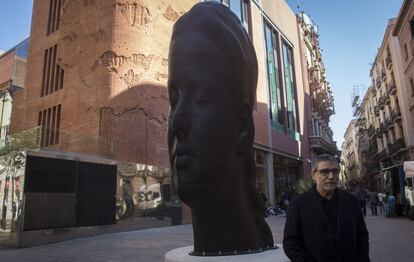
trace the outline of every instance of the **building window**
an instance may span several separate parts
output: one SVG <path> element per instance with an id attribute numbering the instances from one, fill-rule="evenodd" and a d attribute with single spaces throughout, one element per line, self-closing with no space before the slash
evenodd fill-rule
<path id="1" fill-rule="evenodd" d="M 250 30 L 250 14 L 249 16 L 250 5 L 249 0 L 205 0 L 208 1 L 212 1 L 221 3 L 225 5 L 230 8 L 231 11 L 236 14 L 236 15 L 239 19 L 248 33 Z"/>
<path id="2" fill-rule="evenodd" d="M 400 138 L 404 138 L 404 134 L 402 125 L 400 124 L 398 125 L 400 134 Z"/>
<path id="3" fill-rule="evenodd" d="M 60 127 L 61 109 L 61 105 L 57 105 L 39 112 L 38 117 L 38 125 L 41 126 L 41 147 L 45 147 L 57 144 L 59 143 Z"/>
<path id="4" fill-rule="evenodd" d="M 390 135 L 391 143 L 395 143 L 396 139 L 395 132 L 394 133 L 394 128 L 391 128 L 390 131 Z"/>
<path id="5" fill-rule="evenodd" d="M 281 82 L 281 76 L 279 62 L 280 60 L 278 34 L 275 30 L 273 30 L 269 24 L 265 23 L 265 43 L 266 47 L 267 69 L 268 84 L 269 88 L 270 108 L 270 116 L 272 124 L 272 127 L 281 132 L 284 132 L 284 128 L 283 107 L 283 98 Z"/>
<path id="6" fill-rule="evenodd" d="M 296 86 L 294 73 L 293 54 L 293 49 L 284 42 L 283 43 L 283 55 L 284 73 L 285 89 L 287 108 L 287 125 L 289 133 L 293 137 L 298 140 L 299 139 L 297 110 L 296 97 Z"/>
<path id="7" fill-rule="evenodd" d="M 41 97 L 42 97 L 63 88 L 64 70 L 58 65 L 57 60 L 57 44 L 45 50 L 44 55 L 44 61 L 43 72 L 41 92 Z"/>
<path id="8" fill-rule="evenodd" d="M 47 31 L 47 35 L 48 35 L 59 29 L 60 19 L 61 12 L 63 3 L 64 3 L 64 0 L 50 0 L 49 11 L 48 26 Z"/>

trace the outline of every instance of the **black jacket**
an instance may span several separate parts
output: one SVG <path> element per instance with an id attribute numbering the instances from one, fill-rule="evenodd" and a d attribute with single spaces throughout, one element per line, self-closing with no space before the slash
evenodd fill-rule
<path id="1" fill-rule="evenodd" d="M 337 231 L 336 233 L 322 205 L 315 187 L 314 187 L 293 200 L 290 204 L 288 211 L 284 232 L 283 247 L 286 254 L 293 262 L 362 262 L 370 261 L 369 254 L 368 231 L 357 200 L 353 195 L 340 189 L 336 189 L 337 205 Z"/>

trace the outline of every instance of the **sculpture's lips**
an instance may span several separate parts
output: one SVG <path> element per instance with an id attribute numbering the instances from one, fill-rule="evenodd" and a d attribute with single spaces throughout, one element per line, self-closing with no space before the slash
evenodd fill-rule
<path id="1" fill-rule="evenodd" d="M 174 161 L 174 165 L 176 169 L 182 168 L 186 166 L 193 160 L 194 156 L 194 154 L 187 151 L 181 150 L 177 150 L 177 152 L 175 152 L 173 156 Z"/>

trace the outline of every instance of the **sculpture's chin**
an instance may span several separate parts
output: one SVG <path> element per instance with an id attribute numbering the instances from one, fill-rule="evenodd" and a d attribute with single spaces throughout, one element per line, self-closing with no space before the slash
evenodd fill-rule
<path id="1" fill-rule="evenodd" d="M 203 187 L 199 185 L 183 183 L 179 183 L 177 189 L 177 191 L 178 195 L 183 202 L 191 208 L 193 208 L 200 205 L 199 203 L 210 194 L 211 193 L 206 191 Z"/>

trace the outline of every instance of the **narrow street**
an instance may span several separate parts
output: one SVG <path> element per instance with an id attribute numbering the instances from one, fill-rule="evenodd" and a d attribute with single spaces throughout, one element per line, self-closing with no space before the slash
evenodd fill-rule
<path id="1" fill-rule="evenodd" d="M 191 225 L 181 225 L 168 227 L 103 235 L 47 245 L 18 249 L 0 248 L 0 261 L 9 262 L 52 262 L 56 261 L 63 262 L 81 261 L 112 262 L 118 261 L 127 262 L 162 262 L 166 252 L 172 249 L 192 244 L 192 232 Z M 367 224 L 370 234 L 370 251 L 371 261 L 378 262 L 412 262 L 414 257 L 414 222 L 404 218 L 387 218 L 381 215 L 374 217 L 369 214 L 366 219 Z M 280 216 L 267 218 L 276 242 L 281 244 L 285 217 Z"/>

